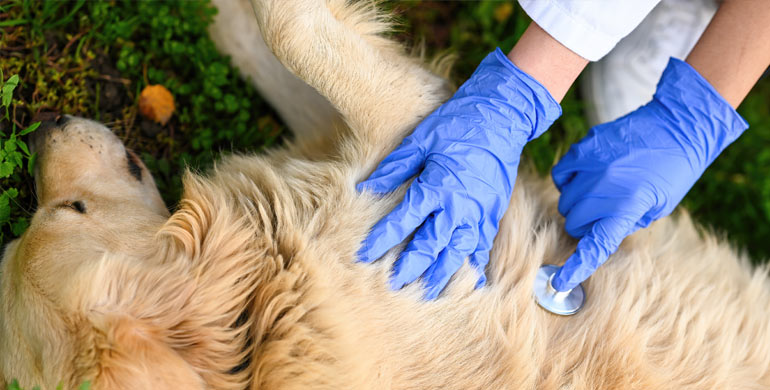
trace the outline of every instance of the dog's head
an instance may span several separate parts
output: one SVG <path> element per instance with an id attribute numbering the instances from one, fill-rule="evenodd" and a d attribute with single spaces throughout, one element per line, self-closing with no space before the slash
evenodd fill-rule
<path id="1" fill-rule="evenodd" d="M 135 317 L 125 310 L 114 306 L 115 296 L 130 291 L 118 285 L 114 278 L 124 278 L 116 270 L 138 265 L 149 267 L 158 262 L 155 236 L 170 216 L 144 164 L 109 130 L 97 122 L 65 116 L 62 120 L 43 124 L 30 141 L 38 156 L 36 179 L 38 206 L 27 232 L 5 248 L 0 268 L 0 386 L 16 378 L 25 387 L 55 388 L 59 382 L 67 388 L 78 385 L 80 381 L 96 379 L 95 388 L 163 388 L 166 380 L 182 388 L 199 388 L 201 381 L 175 352 L 163 342 L 151 320 Z M 124 302 L 143 297 L 119 297 Z"/>

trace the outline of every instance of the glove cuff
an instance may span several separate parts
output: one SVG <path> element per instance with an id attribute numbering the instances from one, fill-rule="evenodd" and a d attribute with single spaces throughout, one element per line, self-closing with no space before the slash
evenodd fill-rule
<path id="1" fill-rule="evenodd" d="M 712 85 L 691 66 L 685 62 L 672 57 L 669 62 L 659 82 L 653 100 L 664 106 L 671 119 L 678 123 L 688 125 L 671 127 L 682 132 L 694 145 L 698 145 L 702 156 L 706 157 L 705 161 L 709 164 L 716 158 L 718 154 L 745 131 L 749 125 L 731 105 L 720 95 Z"/>
<path id="2" fill-rule="evenodd" d="M 527 141 L 536 138 L 547 130 L 553 122 L 561 116 L 562 111 L 560 106 L 543 85 L 526 73 L 515 66 L 498 47 L 484 59 L 470 78 L 457 92 L 456 97 L 471 96 L 484 96 L 496 105 L 503 115 L 507 115 L 513 122 L 526 125 L 527 129 L 513 129 L 527 131 Z"/>

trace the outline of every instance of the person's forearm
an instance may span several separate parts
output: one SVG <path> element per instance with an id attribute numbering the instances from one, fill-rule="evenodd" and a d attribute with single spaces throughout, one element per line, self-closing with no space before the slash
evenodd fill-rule
<path id="1" fill-rule="evenodd" d="M 725 0 L 706 30 L 685 61 L 695 68 L 734 108 L 737 107 L 770 64 L 770 0 Z"/>
<path id="2" fill-rule="evenodd" d="M 509 59 L 519 68 L 531 76 L 543 85 L 557 102 L 561 101 L 570 87 L 588 63 L 589 61 L 581 57 L 557 41 L 535 23 L 533 21 L 508 55 Z"/>

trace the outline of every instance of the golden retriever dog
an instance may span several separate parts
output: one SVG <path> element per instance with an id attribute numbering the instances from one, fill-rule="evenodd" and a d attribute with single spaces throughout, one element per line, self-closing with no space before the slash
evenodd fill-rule
<path id="1" fill-rule="evenodd" d="M 550 182 L 522 172 L 492 250 L 487 286 L 475 290 L 476 272 L 466 263 L 437 301 L 423 301 L 420 283 L 392 292 L 386 282 L 398 248 L 371 265 L 356 263 L 356 253 L 369 228 L 399 202 L 402 191 L 380 198 L 354 189 L 404 136 L 452 93 L 445 80 L 383 35 L 389 26 L 372 4 L 330 0 L 262 0 L 246 1 L 218 0 L 220 14 L 210 34 L 273 103 L 297 136 L 290 144 L 264 154 L 227 156 L 205 175 L 186 174 L 183 201 L 169 216 L 145 167 L 102 124 L 70 117 L 39 132 L 32 143 L 39 154 L 37 188 L 40 204 L 28 231 L 4 250 L 0 290 L 0 377 L 5 384 L 17 378 L 22 386 L 72 389 L 89 380 L 95 389 L 770 389 L 770 284 L 766 268 L 752 270 L 746 259 L 709 233 L 697 229 L 685 214 L 658 222 L 627 239 L 617 253 L 586 284 L 588 299 L 583 311 L 572 317 L 559 317 L 542 310 L 532 298 L 533 280 L 542 263 L 562 263 L 575 248 L 556 209 L 557 193 Z"/>

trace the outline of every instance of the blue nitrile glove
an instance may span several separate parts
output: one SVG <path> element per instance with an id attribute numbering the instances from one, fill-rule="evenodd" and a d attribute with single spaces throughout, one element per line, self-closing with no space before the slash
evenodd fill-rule
<path id="1" fill-rule="evenodd" d="M 566 217 L 566 229 L 569 234 L 580 239 L 576 251 L 554 277 L 553 285 L 556 290 L 567 291 L 588 278 L 614 252 L 625 237 L 671 212 L 718 154 L 740 135 L 749 126 L 732 107 L 718 94 L 714 88 L 687 63 L 672 58 L 664 72 L 651 102 L 620 119 L 592 128 L 586 137 L 572 147 L 552 171 L 553 179 L 561 194 L 558 206 L 560 213 Z"/>
<path id="2" fill-rule="evenodd" d="M 544 132 L 561 113 L 560 107 L 541 84 L 514 66 L 498 48 L 483 60 L 470 79 L 463 84 L 454 96 L 430 115 L 383 161 L 369 178 L 358 186 L 359 190 L 369 190 L 379 193 L 391 192 L 412 177 L 419 174 L 408 189 L 402 202 L 392 212 L 377 223 L 363 243 L 359 256 L 364 263 L 376 260 L 419 228 L 395 264 L 390 284 L 392 289 L 398 289 L 422 276 L 427 288 L 426 299 L 435 299 L 469 255 L 469 263 L 477 268 L 480 274 L 478 286 L 485 284 L 484 272 L 499 222 L 509 203 L 523 146 L 529 141 Z"/>

